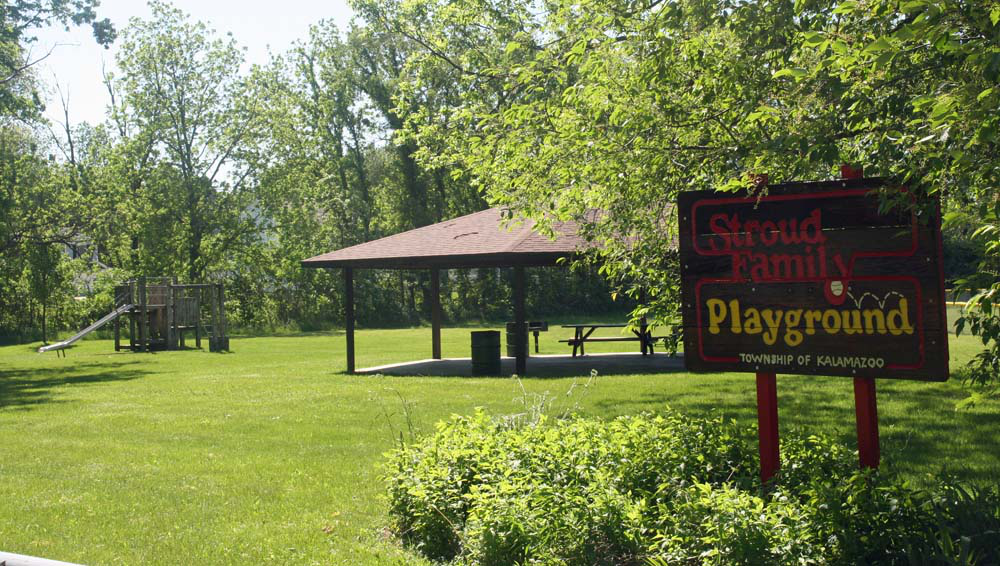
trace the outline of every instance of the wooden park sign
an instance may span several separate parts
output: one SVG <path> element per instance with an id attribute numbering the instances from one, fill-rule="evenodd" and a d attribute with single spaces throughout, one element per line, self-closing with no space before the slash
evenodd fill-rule
<path id="1" fill-rule="evenodd" d="M 772 186 L 761 198 L 705 191 L 682 193 L 679 199 L 686 367 L 695 371 L 771 371 L 787 373 L 879 377 L 942 381 L 948 378 L 947 341 L 937 217 L 923 221 L 910 211 L 881 213 L 874 192 L 881 182 L 865 179 L 827 183 L 807 183 Z"/>
<path id="2" fill-rule="evenodd" d="M 877 191 L 885 189 L 882 180 L 857 178 L 834 181 L 772 185 L 759 195 L 699 191 L 681 193 L 678 201 L 685 364 L 692 371 L 745 371 L 758 373 L 758 397 L 774 398 L 774 373 L 810 374 L 854 377 L 863 465 L 878 465 L 874 377 L 939 381 L 948 379 L 947 328 L 943 287 L 939 213 L 936 206 L 929 212 L 918 213 L 910 210 L 880 211 Z M 775 405 L 760 404 L 761 425 L 774 429 L 773 457 L 765 454 L 765 439 L 762 432 L 762 457 L 777 462 L 777 409 Z"/>

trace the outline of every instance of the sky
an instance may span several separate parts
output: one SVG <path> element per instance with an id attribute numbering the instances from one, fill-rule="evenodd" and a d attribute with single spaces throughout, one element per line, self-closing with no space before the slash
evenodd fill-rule
<path id="1" fill-rule="evenodd" d="M 238 43 L 246 48 L 245 56 L 248 64 L 268 62 L 270 53 L 282 53 L 296 41 L 307 37 L 309 26 L 322 19 L 331 19 L 342 29 L 346 28 L 353 14 L 345 0 L 173 0 L 173 5 L 221 34 L 231 32 Z M 64 118 L 57 88 L 69 99 L 70 122 L 74 123 L 85 122 L 96 124 L 103 121 L 109 100 L 102 81 L 102 67 L 113 71 L 117 44 L 106 49 L 96 44 L 89 26 L 71 28 L 68 32 L 58 25 L 37 32 L 38 40 L 31 48 L 36 58 L 55 46 L 50 56 L 38 65 L 37 74 L 48 86 L 49 91 L 45 115 L 54 122 L 62 123 Z M 151 11 L 144 0 L 102 0 L 97 10 L 99 20 L 108 17 L 119 31 L 134 17 L 148 19 Z"/>

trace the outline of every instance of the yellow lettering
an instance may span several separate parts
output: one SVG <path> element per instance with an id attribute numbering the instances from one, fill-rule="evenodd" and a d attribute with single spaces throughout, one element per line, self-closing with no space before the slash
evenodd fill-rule
<path id="1" fill-rule="evenodd" d="M 899 299 L 899 308 L 890 310 L 886 318 L 886 324 L 890 334 L 894 335 L 907 334 L 913 334 L 913 329 L 909 321 L 909 315 L 907 305 L 907 301 L 904 297 Z"/>
<path id="2" fill-rule="evenodd" d="M 862 334 L 866 335 L 889 334 L 896 336 L 915 333 L 906 298 L 900 298 L 897 308 L 887 310 L 881 309 L 795 309 L 789 310 L 766 308 L 760 309 L 753 307 L 741 308 L 740 299 L 725 299 L 712 298 L 705 302 L 708 313 L 708 332 L 717 335 L 725 328 L 734 334 L 761 335 L 763 342 L 769 346 L 775 345 L 780 337 L 788 347 L 796 347 L 802 344 L 806 336 L 814 336 L 820 327 L 825 334 L 834 335 L 841 333 L 848 335 Z"/>
<path id="3" fill-rule="evenodd" d="M 741 325 L 741 320 L 739 314 L 740 308 L 738 299 L 733 299 L 729 302 L 731 325 L 731 332 L 734 334 L 740 334 L 742 330 Z"/>
<path id="4" fill-rule="evenodd" d="M 868 334 L 886 334 L 886 318 L 884 313 L 881 310 L 873 309 L 863 311 L 864 316 L 865 332 Z"/>
<path id="5" fill-rule="evenodd" d="M 861 312 L 857 310 L 852 310 L 850 311 L 843 311 L 842 314 L 843 318 L 842 329 L 845 334 L 856 334 L 862 332 L 861 321 Z"/>
<path id="6" fill-rule="evenodd" d="M 820 320 L 822 316 L 822 311 L 816 310 L 810 310 L 805 312 L 806 332 L 807 335 L 814 335 L 816 326 Z"/>
<path id="7" fill-rule="evenodd" d="M 804 338 L 802 332 L 798 328 L 803 313 L 802 309 L 790 310 L 785 312 L 785 318 L 786 332 L 784 338 L 785 343 L 791 347 L 795 347 L 802 343 Z"/>
<path id="8" fill-rule="evenodd" d="M 764 309 L 760 312 L 766 323 L 768 328 L 762 337 L 765 344 L 772 345 L 776 343 L 778 333 L 782 317 L 783 311 L 779 310 Z"/>
<path id="9" fill-rule="evenodd" d="M 720 331 L 720 323 L 725 320 L 726 305 L 721 299 L 709 299 L 706 304 L 708 308 L 709 318 L 709 332 L 712 334 L 718 334 Z"/>
<path id="10" fill-rule="evenodd" d="M 842 320 L 839 312 L 833 309 L 828 309 L 823 312 L 821 323 L 824 330 L 829 334 L 835 334 L 839 332 Z"/>
<path id="11" fill-rule="evenodd" d="M 744 331 L 748 334 L 759 334 L 762 330 L 762 325 L 759 312 L 756 308 L 751 307 L 744 311 L 745 316 L 744 319 Z"/>

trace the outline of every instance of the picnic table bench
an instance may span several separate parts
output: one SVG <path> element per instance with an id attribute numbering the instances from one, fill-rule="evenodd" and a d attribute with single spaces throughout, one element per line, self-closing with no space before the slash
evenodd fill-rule
<path id="1" fill-rule="evenodd" d="M 573 358 L 579 354 L 585 356 L 585 343 L 590 342 L 612 342 L 639 341 L 642 355 L 652 354 L 654 341 L 664 338 L 652 336 L 648 328 L 644 326 L 639 329 L 631 329 L 633 336 L 591 336 L 599 328 L 627 328 L 628 324 L 612 324 L 587 323 L 581 324 L 562 325 L 563 328 L 574 328 L 574 338 L 559 341 L 573 346 Z"/>

